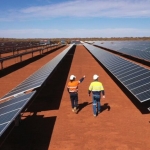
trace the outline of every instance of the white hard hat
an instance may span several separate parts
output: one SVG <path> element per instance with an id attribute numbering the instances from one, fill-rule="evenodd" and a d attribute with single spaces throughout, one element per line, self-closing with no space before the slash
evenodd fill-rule
<path id="1" fill-rule="evenodd" d="M 94 76 L 93 74 L 93 80 L 99 79 L 98 78 L 99 76 L 95 74 Z"/>
<path id="2" fill-rule="evenodd" d="M 70 78 L 70 80 L 72 80 L 77 77 L 73 75 L 71 75 Z"/>

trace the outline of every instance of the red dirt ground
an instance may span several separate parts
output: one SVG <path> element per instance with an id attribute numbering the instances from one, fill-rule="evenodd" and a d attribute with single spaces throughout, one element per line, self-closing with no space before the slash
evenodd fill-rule
<path id="1" fill-rule="evenodd" d="M 66 68 L 60 67 L 54 74 L 52 79 L 48 81 L 47 85 L 40 93 L 31 105 L 27 112 L 23 113 L 22 120 L 19 126 L 14 127 L 0 148 L 3 150 L 82 150 L 101 150 L 99 149 L 108 150 L 150 150 L 150 144 L 149 140 L 150 134 L 150 114 L 142 114 L 126 95 L 118 86 L 107 73 L 91 55 L 82 45 L 78 45 L 75 50 L 74 56 L 70 67 L 67 63 L 67 59 L 71 61 L 72 54 L 68 55 L 68 58 L 62 63 L 66 65 Z M 64 47 L 36 61 L 1 78 L 0 81 L 1 85 L 0 90 L 0 98 L 34 72 L 53 58 L 64 49 L 67 47 Z M 100 76 L 100 80 L 103 84 L 106 94 L 106 98 L 101 100 L 103 111 L 95 118 L 93 117 L 91 96 L 90 98 L 87 93 L 89 85 L 92 80 L 93 74 L 97 74 Z M 68 93 L 66 87 L 69 77 L 72 74 L 76 75 L 79 80 L 84 74 L 86 77 L 79 87 L 79 99 L 80 109 L 77 115 L 71 111 L 71 106 Z M 67 76 L 64 75 L 68 72 Z"/>

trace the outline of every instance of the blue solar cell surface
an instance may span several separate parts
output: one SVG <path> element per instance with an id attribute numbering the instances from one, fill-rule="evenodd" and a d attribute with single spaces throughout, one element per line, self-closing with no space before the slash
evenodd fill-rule
<path id="1" fill-rule="evenodd" d="M 119 80 L 141 103 L 149 100 L 150 100 L 150 76 L 150 70 L 133 63 L 133 62 L 127 60 L 115 55 L 100 48 L 98 48 L 90 44 L 87 44 L 85 43 L 83 44 L 90 53 L 100 62 Z"/>
<path id="2" fill-rule="evenodd" d="M 22 110 L 30 100 L 36 92 L 37 91 L 33 91 L 33 92 L 27 94 L 23 94 L 23 95 L 12 99 L 8 101 L 4 102 L 0 104 L 0 137 L 4 132 L 14 120 L 21 112 Z"/>
<path id="3" fill-rule="evenodd" d="M 147 61 L 150 61 L 150 41 L 95 41 L 94 44 L 95 45 L 103 47 L 110 49 L 114 51 L 118 51 L 118 52 L 132 56 L 138 58 L 143 59 Z"/>

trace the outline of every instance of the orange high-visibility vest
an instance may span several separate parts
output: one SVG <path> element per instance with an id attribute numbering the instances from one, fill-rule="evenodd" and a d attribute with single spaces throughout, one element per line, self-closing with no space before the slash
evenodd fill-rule
<path id="1" fill-rule="evenodd" d="M 78 86 L 80 82 L 81 81 L 72 81 L 71 83 L 71 80 L 68 84 L 67 88 L 69 88 L 69 92 L 78 92 Z"/>

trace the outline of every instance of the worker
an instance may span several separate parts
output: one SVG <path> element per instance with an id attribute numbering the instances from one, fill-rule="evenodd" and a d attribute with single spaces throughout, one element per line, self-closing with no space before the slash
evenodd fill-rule
<path id="1" fill-rule="evenodd" d="M 101 97 L 101 94 L 104 99 L 105 97 L 105 93 L 104 88 L 101 82 L 98 81 L 99 76 L 97 74 L 93 75 L 93 79 L 94 81 L 90 83 L 90 85 L 88 91 L 89 97 L 92 91 L 93 108 L 93 113 L 94 117 L 98 116 L 96 115 L 100 113 L 101 107 L 100 101 Z"/>
<path id="2" fill-rule="evenodd" d="M 72 110 L 73 112 L 77 113 L 78 109 L 78 85 L 84 80 L 85 76 L 85 74 L 80 80 L 76 80 L 76 76 L 75 75 L 71 75 L 70 77 L 70 81 L 68 82 L 67 89 L 70 95 L 71 104 Z"/>

